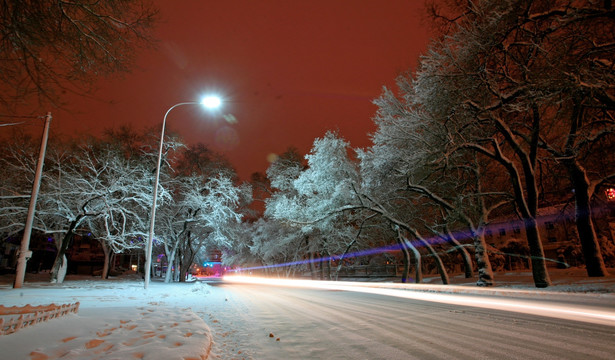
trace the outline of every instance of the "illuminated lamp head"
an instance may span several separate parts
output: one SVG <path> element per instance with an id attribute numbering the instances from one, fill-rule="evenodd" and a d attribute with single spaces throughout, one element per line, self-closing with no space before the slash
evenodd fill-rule
<path id="1" fill-rule="evenodd" d="M 220 107 L 222 103 L 222 101 L 220 97 L 215 95 L 210 95 L 202 98 L 200 103 L 205 107 L 208 109 L 216 109 Z"/>

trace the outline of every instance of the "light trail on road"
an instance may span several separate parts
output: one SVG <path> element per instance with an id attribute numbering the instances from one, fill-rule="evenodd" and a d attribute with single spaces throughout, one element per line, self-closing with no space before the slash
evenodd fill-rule
<path id="1" fill-rule="evenodd" d="M 481 359 L 600 359 L 611 360 L 615 350 L 615 326 L 546 316 L 541 309 L 535 313 L 494 309 L 478 304 L 462 305 L 396 296 L 387 291 L 385 293 L 356 291 L 361 289 L 396 290 L 400 293 L 426 295 L 442 295 L 402 289 L 406 284 L 362 283 L 355 284 L 339 283 L 336 287 L 332 282 L 283 280 L 273 287 L 268 279 L 227 279 L 214 287 L 225 300 L 218 306 L 206 305 L 207 311 L 216 318 L 211 327 L 214 331 L 214 353 L 226 358 L 237 358 L 238 350 L 247 359 L 323 359 L 336 360 L 359 359 L 402 359 L 407 360 L 456 359 L 472 360 Z M 592 296 L 577 296 L 570 294 L 574 299 L 585 299 L 596 305 L 594 309 L 611 310 L 604 300 L 592 301 Z M 463 298 L 488 298 L 494 295 L 466 295 L 459 293 L 454 295 Z M 544 297 L 535 302 L 531 299 L 522 299 L 536 306 L 548 303 Z M 566 299 L 552 299 L 566 307 Z M 505 300 L 514 301 L 512 291 Z"/>
<path id="2" fill-rule="evenodd" d="M 448 304 L 514 312 L 604 325 L 615 327 L 615 311 L 595 308 L 578 304 L 554 304 L 544 300 L 534 300 L 504 298 L 500 295 L 508 295 L 545 294 L 545 292 L 520 291 L 508 289 L 471 288 L 459 286 L 445 286 L 437 287 L 414 284 L 372 283 L 282 279 L 233 275 L 224 277 L 224 282 L 278 286 L 347 291 L 357 292 Z M 567 294 L 559 294 L 563 296 Z"/>

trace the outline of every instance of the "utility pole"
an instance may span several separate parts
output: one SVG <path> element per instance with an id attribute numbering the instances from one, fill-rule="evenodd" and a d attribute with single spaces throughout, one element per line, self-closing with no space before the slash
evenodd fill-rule
<path id="1" fill-rule="evenodd" d="M 32 253 L 29 249 L 30 240 L 34 215 L 41 178 L 46 149 L 50 124 L 52 117 L 49 111 L 45 117 L 45 124 L 39 152 L 39 156 L 32 191 L 27 217 L 26 223 L 19 253 L 15 279 L 13 286 L 13 288 L 21 288 L 23 284 L 25 275 L 27 261 L 31 258 Z"/>

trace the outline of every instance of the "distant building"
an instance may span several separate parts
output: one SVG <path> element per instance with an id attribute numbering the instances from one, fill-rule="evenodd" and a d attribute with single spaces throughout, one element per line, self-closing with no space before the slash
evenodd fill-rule
<path id="1" fill-rule="evenodd" d="M 43 234 L 39 232 L 33 231 L 30 240 L 30 244 L 29 248 L 32 252 L 32 257 L 28 260 L 26 272 L 38 272 L 51 269 L 55 259 L 56 249 L 53 243 L 53 236 Z M 23 233 L 18 233 L 0 240 L 0 273 L 14 273 L 16 268 L 18 258 L 18 254 L 21 244 Z"/>
<path id="2" fill-rule="evenodd" d="M 71 274 L 92 275 L 99 275 L 103 268 L 104 262 L 104 253 L 100 242 L 90 236 L 75 234 L 66 254 L 68 261 L 67 273 Z M 33 257 L 27 262 L 27 272 L 37 273 L 51 270 L 57 253 L 54 236 L 33 232 L 30 241 L 30 248 Z M 21 233 L 0 240 L 0 273 L 14 273 L 16 267 L 18 254 L 22 238 Z M 113 256 L 114 268 L 136 271 L 142 264 L 143 250 L 135 250 Z"/>
<path id="3" fill-rule="evenodd" d="M 580 265 L 579 260 L 581 255 L 580 243 L 575 221 L 575 210 L 574 205 L 566 204 L 542 208 L 538 209 L 537 223 L 547 261 L 547 266 L 575 266 Z M 499 250 L 506 255 L 508 250 L 513 255 L 529 255 L 529 248 L 526 254 L 516 254 L 515 252 L 523 252 L 523 246 L 527 248 L 526 234 L 523 222 L 519 220 L 509 220 L 499 219 L 490 223 L 485 232 L 485 240 L 487 244 Z M 601 209 L 593 209 L 598 236 L 603 236 L 612 241 L 615 237 L 615 218 L 610 207 L 606 206 Z"/>

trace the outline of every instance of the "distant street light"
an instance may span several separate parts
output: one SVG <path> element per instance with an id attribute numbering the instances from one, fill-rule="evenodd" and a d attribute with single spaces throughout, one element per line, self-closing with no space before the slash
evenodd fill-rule
<path id="1" fill-rule="evenodd" d="M 222 100 L 217 96 L 212 96 L 205 96 L 200 102 L 182 102 L 174 105 L 168 109 L 164 116 L 163 121 L 157 163 L 153 192 L 153 202 L 151 210 L 149 233 L 146 249 L 145 269 L 144 282 L 144 288 L 147 289 L 149 284 L 151 269 L 151 259 L 153 243 L 156 207 L 158 187 L 163 146 L 165 129 L 167 116 L 175 108 L 184 105 L 192 105 L 199 104 L 208 109 L 215 109 L 220 107 Z"/>

